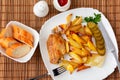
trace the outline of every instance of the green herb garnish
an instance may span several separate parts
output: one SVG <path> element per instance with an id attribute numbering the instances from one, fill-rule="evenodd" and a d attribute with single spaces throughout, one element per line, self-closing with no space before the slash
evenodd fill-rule
<path id="1" fill-rule="evenodd" d="M 101 14 L 95 14 L 94 12 L 94 16 L 96 17 L 89 16 L 91 17 L 86 17 L 83 19 L 87 22 L 93 22 L 97 24 L 97 23 L 101 21 Z"/>

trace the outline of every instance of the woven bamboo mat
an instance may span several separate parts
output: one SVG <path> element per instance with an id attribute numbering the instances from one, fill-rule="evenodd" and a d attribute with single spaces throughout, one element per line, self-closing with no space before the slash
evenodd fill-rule
<path id="1" fill-rule="evenodd" d="M 0 0 L 0 29 L 4 28 L 9 21 L 13 20 L 22 22 L 22 23 L 27 25 L 37 30 L 38 31 L 40 30 L 41 26 L 46 20 L 59 13 L 61 13 L 54 9 L 52 2 L 54 0 L 46 0 L 48 3 L 50 9 L 49 13 L 46 17 L 42 18 L 40 18 L 36 17 L 33 13 L 33 5 L 39 0 Z M 25 80 L 31 77 L 38 76 L 36 75 L 41 75 L 47 72 L 47 71 L 44 65 L 40 54 L 39 47 L 40 46 L 38 46 L 31 60 L 26 63 L 22 64 L 14 61 L 0 54 L 0 80 Z M 97 9 L 104 13 L 105 15 L 109 20 L 112 26 L 116 36 L 119 48 L 120 51 L 120 0 L 72 0 L 72 3 L 70 9 L 81 7 L 92 7 Z M 116 69 L 114 73 L 113 73 L 107 78 L 104 80 L 120 80 L 120 74 L 118 73 L 118 69 Z M 43 80 L 53 80 L 49 77 L 44 77 L 46 78 L 40 79 Z"/>

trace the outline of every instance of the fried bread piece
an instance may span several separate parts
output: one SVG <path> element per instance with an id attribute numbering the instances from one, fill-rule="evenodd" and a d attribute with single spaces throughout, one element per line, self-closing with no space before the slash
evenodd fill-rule
<path id="1" fill-rule="evenodd" d="M 6 49 L 6 53 L 7 55 L 12 57 L 15 58 L 20 58 L 26 55 L 30 50 L 30 46 L 22 43 L 14 43 L 16 44 L 12 44 L 10 47 Z"/>
<path id="2" fill-rule="evenodd" d="M 27 44 L 32 47 L 33 47 L 33 43 L 34 39 L 32 35 L 32 34 L 25 30 L 21 28 L 16 25 L 12 25 L 13 31 L 13 37 L 17 40 L 23 43 Z"/>
<path id="3" fill-rule="evenodd" d="M 65 46 L 65 42 L 63 38 L 58 34 L 50 34 L 50 35 L 47 41 L 47 47 L 50 61 L 52 64 L 57 64 L 60 59 L 62 58 L 66 51 Z"/>
<path id="4" fill-rule="evenodd" d="M 3 48 L 7 49 L 9 47 L 13 44 L 18 43 L 15 39 L 11 37 L 6 37 L 8 38 L 1 38 L 0 40 L 0 44 Z"/>

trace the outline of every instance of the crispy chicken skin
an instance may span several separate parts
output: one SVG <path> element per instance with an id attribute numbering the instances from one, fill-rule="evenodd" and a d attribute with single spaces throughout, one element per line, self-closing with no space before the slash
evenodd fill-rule
<path id="1" fill-rule="evenodd" d="M 50 35 L 47 41 L 47 47 L 50 61 L 52 64 L 57 64 L 61 58 L 62 58 L 66 51 L 65 46 L 65 42 L 63 38 L 58 34 L 50 34 Z"/>

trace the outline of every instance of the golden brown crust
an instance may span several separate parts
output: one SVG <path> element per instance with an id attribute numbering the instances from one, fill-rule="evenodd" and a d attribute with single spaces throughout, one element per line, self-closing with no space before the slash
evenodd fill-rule
<path id="1" fill-rule="evenodd" d="M 17 43 L 17 41 L 11 37 L 6 37 L 8 38 L 1 38 L 0 40 L 0 44 L 2 47 L 6 49 L 7 48 L 11 45 L 15 43 Z"/>
<path id="2" fill-rule="evenodd" d="M 65 42 L 63 38 L 58 34 L 51 34 L 48 39 L 47 42 L 47 47 L 49 55 L 50 61 L 50 62 L 54 64 L 58 63 L 59 60 L 62 56 L 63 58 L 63 54 L 64 55 L 66 51 L 65 46 Z"/>
<path id="3" fill-rule="evenodd" d="M 30 47 L 33 47 L 33 44 L 34 40 L 32 34 L 31 34 L 25 30 L 15 25 L 11 24 L 11 25 L 8 26 L 10 27 L 7 27 L 0 32 L 0 46 L 5 50 L 7 55 L 12 57 L 15 58 L 19 58 L 24 56 L 30 51 Z"/>
<path id="4" fill-rule="evenodd" d="M 34 40 L 32 34 L 30 34 L 30 33 L 26 31 L 21 28 L 17 27 L 19 26 L 13 25 L 13 37 L 19 41 L 27 44 L 31 46 L 32 48 L 33 46 L 33 42 Z"/>

